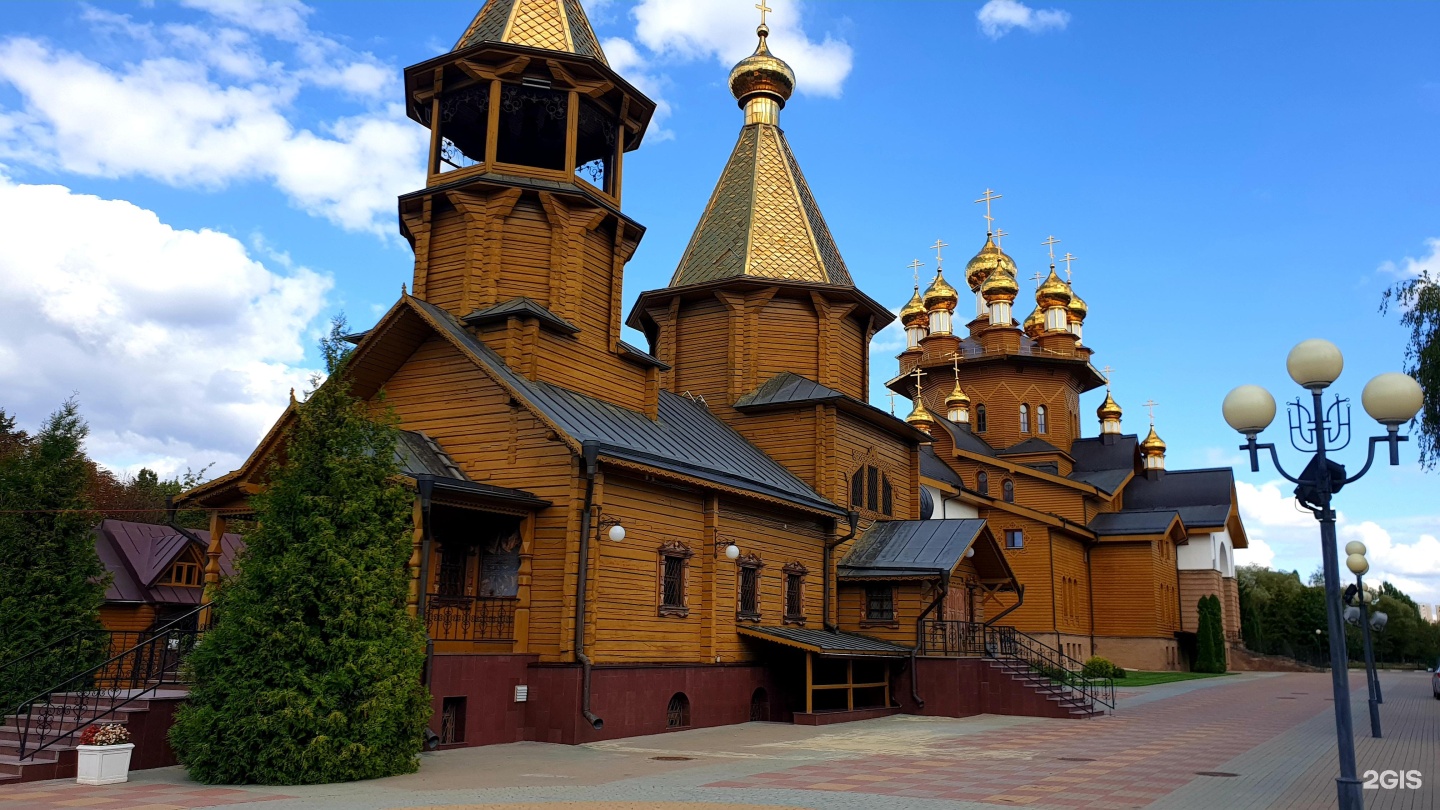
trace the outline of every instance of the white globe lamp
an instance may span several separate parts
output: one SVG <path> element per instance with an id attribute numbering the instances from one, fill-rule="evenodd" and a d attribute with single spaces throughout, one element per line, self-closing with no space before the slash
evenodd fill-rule
<path id="1" fill-rule="evenodd" d="M 1366 558 L 1363 554 L 1351 554 L 1347 556 L 1346 563 L 1348 569 L 1353 573 L 1357 575 L 1363 575 L 1368 572 L 1369 568 L 1368 562 Z"/>
<path id="2" fill-rule="evenodd" d="M 609 527 L 607 534 L 608 539 L 614 542 L 622 542 L 626 536 L 626 531 L 623 526 L 617 524 Z"/>
<path id="3" fill-rule="evenodd" d="M 1289 353 L 1286 363 L 1289 374 L 1296 383 L 1313 391 L 1323 390 L 1339 377 L 1343 369 L 1343 356 L 1336 345 L 1323 339 L 1307 339 L 1296 345 Z"/>
<path id="4" fill-rule="evenodd" d="M 1368 382 L 1362 392 L 1362 404 L 1367 413 L 1378 422 L 1392 428 L 1409 421 L 1417 414 L 1423 405 L 1423 392 L 1418 382 L 1408 375 L 1397 372 L 1379 374 Z"/>
<path id="5" fill-rule="evenodd" d="M 740 555 L 740 550 L 737 545 L 730 543 L 725 550 L 725 555 L 728 560 L 733 561 L 737 560 Z"/>
<path id="6" fill-rule="evenodd" d="M 1357 541 L 1350 541 L 1345 547 L 1345 552 L 1347 556 L 1357 555 L 1364 555 L 1367 550 L 1363 542 Z"/>
<path id="7" fill-rule="evenodd" d="M 1256 385 L 1242 385 L 1229 392 L 1223 401 L 1222 410 L 1225 419 L 1230 426 L 1239 432 L 1248 436 L 1260 433 L 1273 421 L 1276 413 L 1276 404 L 1272 395 L 1263 387 Z"/>

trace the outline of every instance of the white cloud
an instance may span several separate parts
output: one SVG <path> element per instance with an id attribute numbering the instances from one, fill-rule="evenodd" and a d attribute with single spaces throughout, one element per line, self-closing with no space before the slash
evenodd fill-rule
<path id="1" fill-rule="evenodd" d="M 214 231 L 173 229 L 152 212 L 127 202 L 77 194 L 62 186 L 17 184 L 0 172 L 0 219 L 17 238 L 0 240 L 0 297 L 7 313 L 0 321 L 0 405 L 31 427 L 73 393 L 92 428 L 89 451 L 109 467 L 132 471 L 142 463 L 167 474 L 216 462 L 212 473 L 235 468 L 282 410 L 290 389 L 304 390 L 313 371 L 304 367 L 304 349 L 333 281 L 304 267 L 276 273 L 251 256 L 237 239 Z"/>
<path id="2" fill-rule="evenodd" d="M 1388 519 L 1383 527 L 1375 521 L 1351 522 L 1343 511 L 1337 514 L 1339 555 L 1343 564 L 1343 546 L 1352 539 L 1366 543 L 1372 579 L 1390 581 L 1418 601 L 1434 602 L 1440 599 L 1440 515 Z M 1300 510 L 1283 481 L 1271 481 L 1258 486 L 1241 481 L 1235 485 L 1251 548 L 1236 550 L 1237 563 L 1299 570 L 1303 579 L 1320 565 L 1321 553 L 1318 521 L 1307 511 Z"/>
<path id="3" fill-rule="evenodd" d="M 399 103 L 365 107 L 307 128 L 298 124 L 297 100 L 303 91 L 338 90 L 350 98 L 399 98 L 395 71 L 366 54 L 357 54 L 304 27 L 305 7 L 291 1 L 253 4 L 231 0 L 191 0 L 243 28 L 215 24 L 155 26 L 133 22 L 128 16 L 90 9 L 83 18 L 99 31 L 131 38 L 145 58 L 114 66 L 36 39 L 14 37 L 0 41 L 0 84 L 13 86 L 21 101 L 15 109 L 0 108 L 0 159 L 108 178 L 146 177 L 177 186 L 219 189 L 237 181 L 272 182 L 298 207 L 347 229 L 393 235 L 395 197 L 421 185 L 427 132 L 406 119 Z M 293 43 L 297 67 L 266 58 L 250 31 Z"/>
<path id="4" fill-rule="evenodd" d="M 1427 271 L 1431 277 L 1440 277 L 1440 238 L 1430 238 L 1425 240 L 1429 254 L 1420 258 L 1406 257 L 1398 263 L 1394 261 L 1385 261 L 1378 267 L 1381 273 L 1406 279 L 1417 278 Z"/>
<path id="5" fill-rule="evenodd" d="M 1057 9 L 1034 10 L 1018 0 L 989 0 L 976 14 L 978 25 L 982 33 L 993 39 L 998 39 L 1017 28 L 1033 33 L 1040 33 L 1051 30 L 1062 30 L 1066 28 L 1070 19 L 1070 13 Z"/>

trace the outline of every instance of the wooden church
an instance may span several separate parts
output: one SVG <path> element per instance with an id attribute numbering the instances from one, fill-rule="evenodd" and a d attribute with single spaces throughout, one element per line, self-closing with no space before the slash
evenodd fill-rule
<path id="1" fill-rule="evenodd" d="M 1102 383 L 1077 345 L 1060 361 L 1038 357 L 1034 343 L 993 323 L 993 345 L 1015 349 L 996 366 L 989 354 L 964 355 L 958 367 L 1001 385 L 1001 367 L 1045 379 L 1059 446 L 1011 452 L 1023 440 L 994 394 L 988 429 L 974 432 L 936 417 L 902 420 L 868 404 L 869 341 L 896 316 L 856 287 L 778 122 L 796 77 L 768 48 L 762 23 L 757 48 L 728 79 L 743 115 L 737 142 L 668 287 L 642 293 L 625 322 L 647 336 L 645 348 L 621 340 L 621 278 L 645 231 L 623 212 L 624 157 L 641 146 L 655 105 L 610 68 L 578 0 L 488 0 L 451 52 L 405 70 L 407 114 L 431 132 L 426 187 L 399 198 L 400 228 L 416 254 L 410 290 L 356 342 L 350 372 L 357 395 L 383 400 L 402 420 L 396 458 L 415 491 L 411 608 L 428 630 L 435 731 L 444 745 L 528 740 L 574 742 L 760 719 L 818 723 L 897 711 L 1089 715 L 1097 706 L 1054 695 L 1011 673 L 1018 635 L 1049 652 L 1084 636 L 1090 601 L 1046 625 L 1061 592 L 1045 579 L 1048 531 L 1060 556 L 1096 552 L 1094 594 L 1120 605 L 1142 586 L 1128 582 L 1110 595 L 1103 578 L 1131 576 L 1137 535 L 1114 541 L 1090 524 L 1143 483 L 1158 492 L 1166 483 L 1107 471 L 1137 443 L 1082 440 L 1063 403 Z M 293 403 L 242 467 L 185 494 L 180 506 L 211 510 L 213 538 L 266 486 L 265 461 L 283 448 Z M 944 316 L 921 306 L 928 329 L 902 358 L 902 370 L 952 368 L 950 355 L 971 350 L 938 326 Z M 1185 519 L 1146 529 L 1147 549 L 1172 548 L 1199 528 Z M 991 497 L 973 481 L 981 468 L 1020 481 L 1016 503 Z M 1145 641 L 1161 639 L 1157 600 L 1125 606 L 1148 616 Z M 1027 532 L 1024 551 L 1001 548 L 1013 526 Z M 219 582 L 219 548 L 210 548 L 204 578 Z M 915 411 L 940 405 L 936 388 L 925 387 Z"/>

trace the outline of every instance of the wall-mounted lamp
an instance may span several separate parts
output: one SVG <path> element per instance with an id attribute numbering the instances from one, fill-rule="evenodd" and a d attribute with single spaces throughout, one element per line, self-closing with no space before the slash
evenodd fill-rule
<path id="1" fill-rule="evenodd" d="M 738 559 L 741 553 L 740 549 L 734 541 L 728 538 L 721 537 L 717 537 L 714 544 L 714 549 L 717 556 L 723 551 L 724 556 L 730 561 L 734 561 Z"/>
<path id="2" fill-rule="evenodd" d="M 967 548 L 964 554 L 965 558 L 973 558 L 975 554 L 975 550 L 973 546 Z"/>
<path id="3" fill-rule="evenodd" d="M 626 536 L 626 531 L 618 519 L 611 518 L 602 514 L 597 523 L 597 530 L 603 533 L 603 536 L 614 542 L 620 542 L 624 540 Z"/>

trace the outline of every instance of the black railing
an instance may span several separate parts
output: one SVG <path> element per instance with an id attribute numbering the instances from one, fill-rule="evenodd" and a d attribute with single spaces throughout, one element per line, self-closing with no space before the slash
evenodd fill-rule
<path id="1" fill-rule="evenodd" d="M 985 635 L 983 625 L 972 622 L 949 620 L 926 620 L 921 622 L 918 653 L 923 656 L 981 656 L 985 654 Z"/>
<path id="2" fill-rule="evenodd" d="M 513 641 L 516 604 L 516 597 L 478 597 L 429 594 L 425 606 L 425 622 L 430 641 Z"/>
<path id="3" fill-rule="evenodd" d="M 1030 672 L 1045 678 L 1063 691 L 1064 695 L 1075 699 L 1093 709 L 1097 705 L 1113 710 L 1115 705 L 1114 679 L 1110 677 L 1092 677 L 1085 673 L 1083 664 L 1036 639 L 1009 626 L 985 627 L 984 638 L 985 655 L 992 658 L 1022 662 L 1029 668 Z"/>
<path id="4" fill-rule="evenodd" d="M 38 752 L 72 738 L 87 725 L 107 718 L 126 706 L 153 693 L 165 684 L 181 683 L 181 666 L 206 628 L 199 627 L 197 619 L 211 607 L 206 604 L 161 627 L 143 634 L 145 638 L 137 644 L 111 656 L 101 664 L 65 679 L 55 686 L 21 703 L 14 713 L 19 735 L 19 760 L 33 759 Z M 112 646 L 115 639 L 127 634 L 111 634 Z"/>

